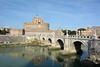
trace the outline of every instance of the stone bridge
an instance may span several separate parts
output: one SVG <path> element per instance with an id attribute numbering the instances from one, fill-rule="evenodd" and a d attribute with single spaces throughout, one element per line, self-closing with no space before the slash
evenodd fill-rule
<path id="1" fill-rule="evenodd" d="M 79 53 L 83 50 L 81 50 L 81 45 L 84 45 L 88 50 L 88 42 L 96 37 L 92 36 L 93 37 L 89 36 L 85 36 L 71 35 L 66 34 L 68 35 L 55 35 L 55 33 L 54 32 L 50 33 L 44 33 L 37 32 L 33 33 L 33 36 L 24 36 L 26 35 L 22 36 L 10 36 L 6 35 L 0 36 L 0 41 L 4 41 L 17 42 L 19 43 L 24 42 L 30 42 L 34 41 L 35 37 L 36 38 L 42 41 L 42 43 L 45 43 L 41 45 L 51 45 L 52 48 L 59 48 L 66 51 L 67 52 L 76 52 L 76 50 L 78 54 Z"/>
<path id="2" fill-rule="evenodd" d="M 29 40 L 33 40 L 32 39 L 36 38 L 40 39 L 43 43 L 47 45 L 51 45 L 53 49 L 54 48 L 60 48 L 66 51 L 67 52 L 76 52 L 76 50 L 78 54 L 79 53 L 83 50 L 81 50 L 81 45 L 83 45 L 88 48 L 88 41 L 94 38 L 94 37 L 89 36 L 85 36 L 71 35 L 66 34 L 68 35 L 58 35 L 60 36 L 54 34 L 56 33 L 53 32 L 51 33 L 38 33 L 38 35 L 37 36 L 33 36 L 29 37 L 30 36 L 25 37 Z M 35 32 L 34 34 L 36 34 Z"/>

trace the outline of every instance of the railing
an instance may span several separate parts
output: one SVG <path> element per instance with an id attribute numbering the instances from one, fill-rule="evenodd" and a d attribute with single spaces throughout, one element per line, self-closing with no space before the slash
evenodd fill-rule
<path id="1" fill-rule="evenodd" d="M 42 34 L 44 33 L 36 35 L 35 34 L 31 36 L 28 37 L 44 37 L 42 36 L 47 37 L 62 38 L 68 38 L 66 37 L 71 38 L 86 39 L 93 39 L 95 37 L 91 36 L 85 36 L 73 35 L 67 35 L 69 36 L 65 35 L 57 35 L 57 36 L 52 33 L 44 34 L 46 33 Z M 26 37 L 26 35 L 0 35 L 1 36 L 5 36 L 3 37 L 7 36 L 9 37 L 13 36 L 22 37 Z"/>
<path id="2" fill-rule="evenodd" d="M 56 37 L 55 35 L 54 38 L 71 38 L 84 39 L 93 39 L 95 37 L 91 36 L 84 36 L 72 35 L 64 36 L 66 35 L 57 35 Z M 52 37 L 54 36 L 51 36 L 53 35 L 48 36 L 50 35 L 44 37 Z"/>
<path id="3" fill-rule="evenodd" d="M 60 36 L 55 36 L 55 38 L 66 38 L 66 36 L 62 35 L 58 35 Z"/>
<path id="4" fill-rule="evenodd" d="M 85 39 L 92 39 L 94 37 L 92 36 L 84 36 L 72 35 L 68 35 L 68 38 L 72 38 Z M 54 37 L 56 38 L 67 38 L 67 36 L 61 35 L 57 36 Z"/>
<path id="5" fill-rule="evenodd" d="M 94 37 L 92 36 L 84 36 L 74 35 L 70 35 L 67 37 L 71 38 L 75 38 L 86 39 L 92 39 Z"/>

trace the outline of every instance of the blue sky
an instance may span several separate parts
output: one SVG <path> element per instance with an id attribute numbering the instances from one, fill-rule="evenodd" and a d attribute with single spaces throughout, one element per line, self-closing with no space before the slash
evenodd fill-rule
<path id="1" fill-rule="evenodd" d="M 43 18 L 45 22 L 49 23 L 50 25 L 50 29 L 69 29 L 74 30 L 78 28 L 86 28 L 89 24 L 92 28 L 92 26 L 100 26 L 100 0 L 0 0 L 0 28 L 6 27 L 17 28 L 17 26 L 18 24 L 18 28 L 23 28 L 23 24 L 26 22 L 31 22 L 38 12 L 39 17 Z"/>

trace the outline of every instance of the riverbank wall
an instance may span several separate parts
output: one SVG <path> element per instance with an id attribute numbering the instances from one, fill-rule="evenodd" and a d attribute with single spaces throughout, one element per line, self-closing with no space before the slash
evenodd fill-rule
<path id="1" fill-rule="evenodd" d="M 18 43 L 25 42 L 25 40 L 26 36 L 13 36 L 5 35 L 1 35 L 0 38 L 0 42 L 5 42 Z"/>

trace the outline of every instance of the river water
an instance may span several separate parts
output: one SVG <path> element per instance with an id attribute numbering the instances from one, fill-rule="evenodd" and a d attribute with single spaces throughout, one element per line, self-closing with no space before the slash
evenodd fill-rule
<path id="1" fill-rule="evenodd" d="M 63 56 L 59 54 L 59 51 L 61 50 L 48 50 L 48 49 L 47 47 L 31 46 L 19 46 L 15 47 L 0 47 L 0 67 L 81 67 L 80 60 L 81 62 L 81 58 L 82 60 L 83 58 L 88 56 L 88 54 L 85 48 L 85 50 L 83 50 L 83 54 L 80 56 L 81 55 L 72 54 L 74 55 Z"/>

